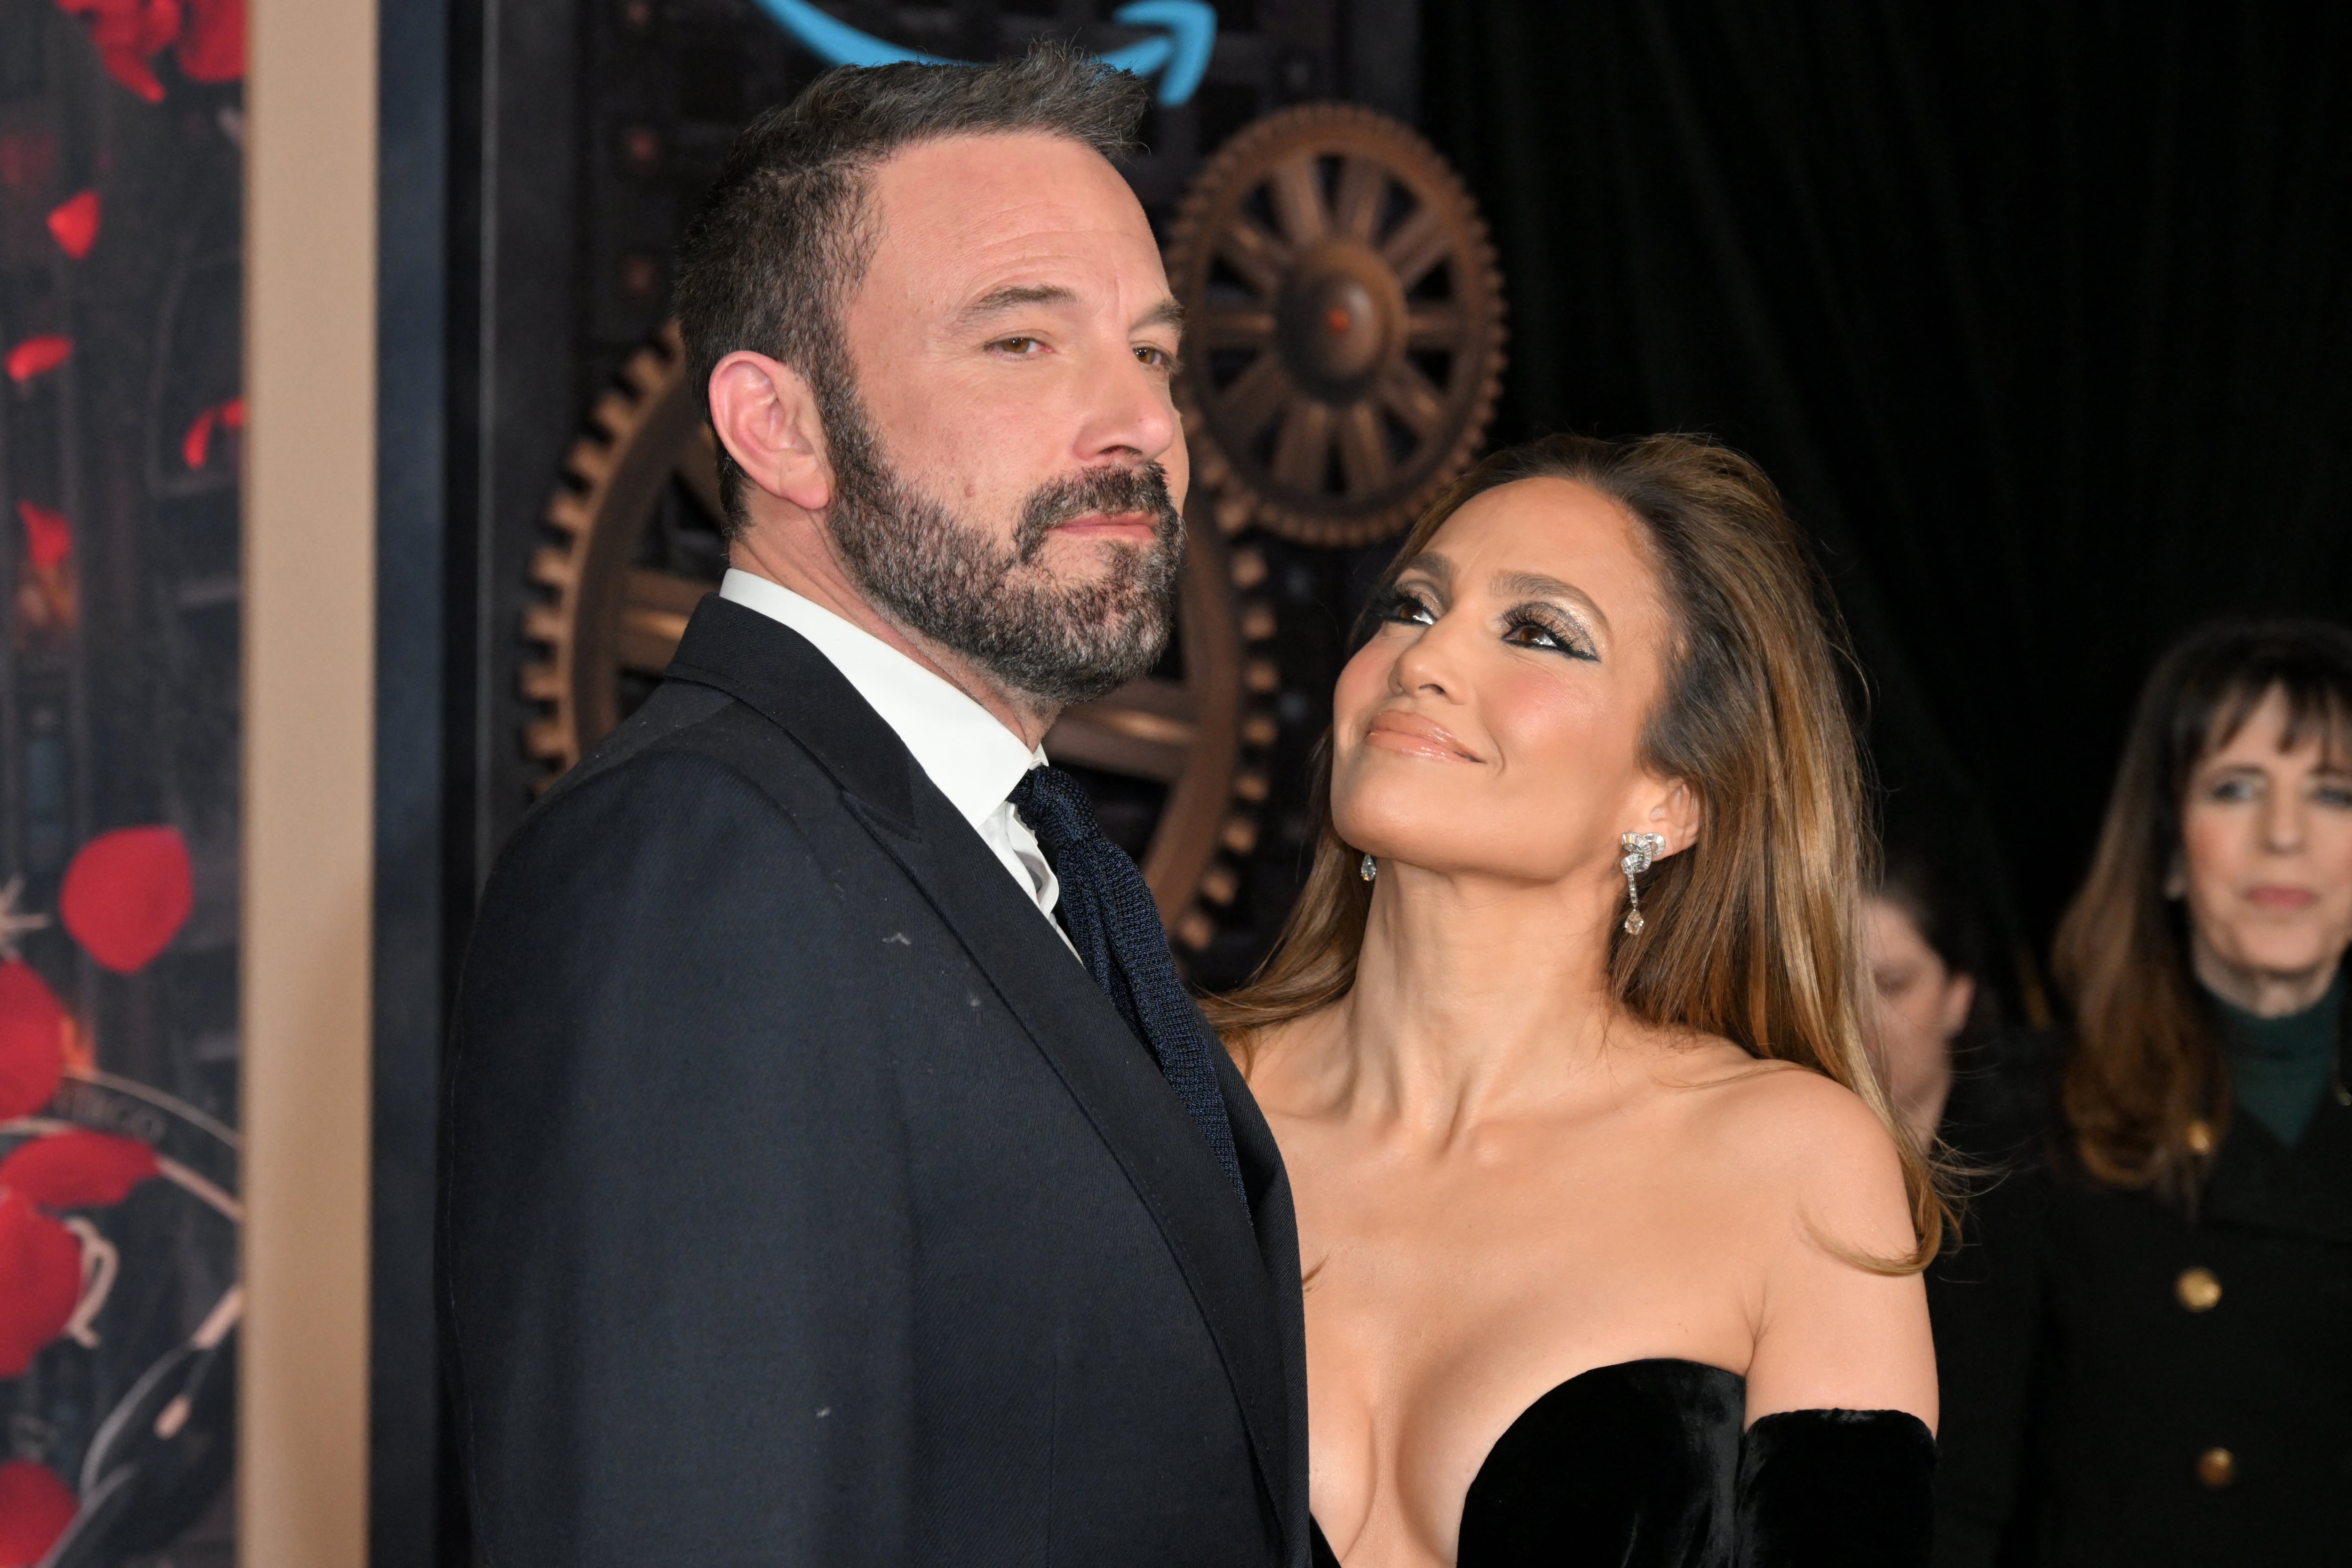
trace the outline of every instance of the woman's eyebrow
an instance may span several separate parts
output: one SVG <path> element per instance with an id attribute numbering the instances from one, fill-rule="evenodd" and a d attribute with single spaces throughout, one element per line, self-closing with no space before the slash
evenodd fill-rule
<path id="1" fill-rule="evenodd" d="M 1410 573 L 1419 573 L 1433 579 L 1441 591 L 1450 590 L 1454 574 L 1453 565 L 1448 558 L 1434 551 L 1424 551 L 1398 570 L 1397 576 L 1401 578 Z"/>
<path id="2" fill-rule="evenodd" d="M 1498 597 L 1549 598 L 1568 601 L 1580 609 L 1605 632 L 1611 627 L 1608 617 L 1589 595 L 1569 584 L 1542 573 L 1506 572 L 1497 574 L 1492 581 Z"/>

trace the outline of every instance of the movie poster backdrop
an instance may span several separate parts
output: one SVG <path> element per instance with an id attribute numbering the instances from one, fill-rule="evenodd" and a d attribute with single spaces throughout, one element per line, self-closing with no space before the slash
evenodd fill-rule
<path id="1" fill-rule="evenodd" d="M 237 916 L 241 237 L 244 41 L 243 0 L 0 0 L 0 1568 L 168 1562 L 179 1568 L 226 1568 L 233 1557 L 234 1360 L 239 1315 Z"/>

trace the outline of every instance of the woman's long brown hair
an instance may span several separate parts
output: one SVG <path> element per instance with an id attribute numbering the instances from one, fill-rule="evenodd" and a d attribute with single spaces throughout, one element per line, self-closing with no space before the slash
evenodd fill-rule
<path id="1" fill-rule="evenodd" d="M 1898 1124 L 1864 1049 L 1858 902 L 1870 867 L 1862 769 L 1839 674 L 1844 635 L 1827 592 L 1772 483 L 1750 459 L 1699 436 L 1661 435 L 1621 442 L 1558 435 L 1494 454 L 1450 488 L 1410 532 L 1379 586 L 1381 595 L 1462 505 L 1476 495 L 1523 479 L 1551 477 L 1585 484 L 1615 500 L 1642 524 L 1675 626 L 1664 696 L 1643 729 L 1643 763 L 1660 776 L 1685 781 L 1699 798 L 1703 826 L 1691 847 L 1659 863 L 1643 888 L 1643 933 L 1613 938 L 1610 977 L 1616 999 L 1640 1020 L 1728 1038 L 1759 1058 L 1799 1062 L 1848 1087 L 1873 1107 L 1900 1148 L 1918 1247 L 1907 1259 L 1857 1259 L 1888 1273 L 1916 1269 L 1937 1252 L 1947 1212 L 1927 1158 Z M 1277 945 L 1244 987 L 1204 1004 L 1212 1020 L 1247 1058 L 1256 1034 L 1337 1002 L 1353 987 L 1371 894 L 1330 822 L 1328 738 L 1313 795 L 1322 819 L 1311 871 Z"/>
<path id="2" fill-rule="evenodd" d="M 2077 1155 L 2091 1175 L 2114 1185 L 2154 1189 L 2179 1204 L 2193 1203 L 2206 1163 L 2226 1131 L 2231 1097 L 2227 1070 L 2191 962 L 2186 911 L 2166 890 L 2182 851 L 2182 811 L 2192 775 L 2209 752 L 2228 743 L 2272 692 L 2286 699 L 2289 746 L 2314 733 L 2340 750 L 2352 744 L 2352 632 L 2324 622 L 2221 622 L 2189 635 L 2155 667 L 2137 704 L 2088 877 L 2061 921 L 2053 953 L 2053 973 L 2073 1005 L 2075 1040 L 2063 1077 L 2062 1101 Z"/>

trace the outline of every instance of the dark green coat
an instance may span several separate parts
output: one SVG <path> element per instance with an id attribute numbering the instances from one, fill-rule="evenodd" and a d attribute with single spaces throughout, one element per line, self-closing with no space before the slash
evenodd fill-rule
<path id="1" fill-rule="evenodd" d="M 2352 1105 L 2335 1085 L 2293 1151 L 2249 1116 L 2234 1117 L 2193 1215 L 2151 1194 L 2106 1188 L 2081 1174 L 2049 1132 L 2046 1058 L 2028 1041 L 1979 1084 L 1958 1089 L 1945 1135 L 1968 1152 L 2015 1170 L 1974 1204 L 1960 1248 L 1940 1259 L 1928 1279 L 1943 1394 L 1937 1563 L 2072 1568 L 2234 1564 L 2292 1568 L 2352 1563 Z"/>

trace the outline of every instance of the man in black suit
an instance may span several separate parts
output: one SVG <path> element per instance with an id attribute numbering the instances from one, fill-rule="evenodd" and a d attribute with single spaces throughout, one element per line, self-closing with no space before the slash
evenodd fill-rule
<path id="1" fill-rule="evenodd" d="M 744 132 L 681 251 L 682 331 L 721 445 L 734 571 L 695 615 L 663 688 L 549 795 L 509 847 L 487 890 L 462 983 L 447 1117 L 443 1254 L 463 1462 L 483 1562 L 526 1564 L 1303 1563 L 1307 1528 L 1303 1344 L 1293 1205 L 1274 1143 L 1239 1077 L 1179 987 L 1139 879 L 1037 747 L 1057 711 L 1148 669 L 1167 639 L 1189 468 L 1169 389 L 1180 322 L 1145 216 L 1112 165 L 1144 103 L 1136 79 L 1055 48 L 992 68 L 898 66 L 834 73 Z"/>

